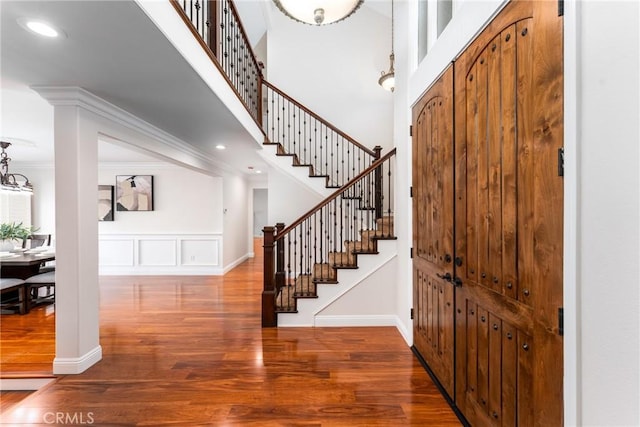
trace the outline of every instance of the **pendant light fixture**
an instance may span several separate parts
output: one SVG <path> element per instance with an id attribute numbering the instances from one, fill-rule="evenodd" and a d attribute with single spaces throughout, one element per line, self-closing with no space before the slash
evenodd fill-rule
<path id="1" fill-rule="evenodd" d="M 17 173 L 9 173 L 9 163 L 11 160 L 5 150 L 12 145 L 11 143 L 4 141 L 0 141 L 0 146 L 1 150 L 0 157 L 0 189 L 5 190 L 33 192 L 33 187 L 29 180 L 25 175 Z M 23 181 L 22 184 L 18 181 Z"/>
<path id="2" fill-rule="evenodd" d="M 394 59 L 394 7 L 393 0 L 391 0 L 391 53 L 389 57 L 390 59 L 390 66 L 389 71 L 386 72 L 382 71 L 381 76 L 377 82 L 386 90 L 393 92 L 395 87 Z"/>
<path id="3" fill-rule="evenodd" d="M 343 20 L 352 15 L 362 4 L 365 0 L 273 0 L 277 7 L 288 17 L 299 22 L 318 26 L 332 24 Z"/>

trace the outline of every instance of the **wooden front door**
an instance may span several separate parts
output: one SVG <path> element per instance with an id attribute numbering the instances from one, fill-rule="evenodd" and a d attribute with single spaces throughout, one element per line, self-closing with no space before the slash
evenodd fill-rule
<path id="1" fill-rule="evenodd" d="M 452 282 L 453 274 L 453 145 L 453 69 L 451 65 L 413 109 L 413 239 L 414 243 L 413 272 L 414 313 L 414 344 L 449 395 L 454 396 L 454 295 Z"/>
<path id="2" fill-rule="evenodd" d="M 454 273 L 462 283 L 456 290 L 456 404 L 472 425 L 558 426 L 562 424 L 562 338 L 559 334 L 558 311 L 562 304 L 563 183 L 558 171 L 558 152 L 563 142 L 563 120 L 562 21 L 555 1 L 513 1 L 504 9 L 455 62 L 455 186 L 455 256 L 461 260 Z"/>

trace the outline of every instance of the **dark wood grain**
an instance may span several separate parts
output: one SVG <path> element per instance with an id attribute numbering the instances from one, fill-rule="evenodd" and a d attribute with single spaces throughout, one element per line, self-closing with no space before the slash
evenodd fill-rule
<path id="1" fill-rule="evenodd" d="M 254 249 L 259 256 L 244 263 L 223 277 L 101 277 L 101 341 L 104 359 L 83 374 L 65 376 L 14 406 L 3 417 L 3 422 L 19 424 L 26 414 L 41 423 L 47 412 L 91 414 L 96 426 L 164 425 L 196 426 L 207 425 L 278 426 L 284 425 L 339 426 L 460 425 L 455 415 L 396 329 L 387 327 L 361 328 L 261 328 L 262 263 L 260 242 Z"/>
<path id="2" fill-rule="evenodd" d="M 562 179 L 557 176 L 555 158 L 562 142 L 562 24 L 551 2 L 523 1 L 511 1 L 455 61 L 456 149 L 456 254 L 466 254 L 468 265 L 456 270 L 462 278 L 462 286 L 456 289 L 457 308 L 467 307 L 467 314 L 457 313 L 456 334 L 457 404 L 472 425 L 561 425 L 562 418 L 562 339 L 557 333 L 557 311 L 562 302 Z M 472 359 L 477 359 L 477 395 L 469 392 L 470 386 Z M 476 331 L 468 307 L 478 307 Z"/>
<path id="3" fill-rule="evenodd" d="M 448 67 L 413 108 L 413 124 L 415 131 L 413 142 L 413 214 L 418 226 L 414 230 L 413 246 L 418 251 L 414 257 L 414 319 L 414 346 L 438 378 L 443 387 L 451 397 L 454 393 L 454 293 L 451 281 L 453 274 L 453 84 L 453 67 Z"/>

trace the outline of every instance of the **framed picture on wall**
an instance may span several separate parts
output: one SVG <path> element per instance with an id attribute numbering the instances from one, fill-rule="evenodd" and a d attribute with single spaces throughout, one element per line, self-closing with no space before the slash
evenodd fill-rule
<path id="1" fill-rule="evenodd" d="M 113 211 L 114 203 L 114 186 L 110 185 L 98 185 L 98 217 L 99 221 L 113 221 L 114 219 Z"/>
<path id="2" fill-rule="evenodd" d="M 151 211 L 154 209 L 153 200 L 153 175 L 116 175 L 116 211 Z"/>

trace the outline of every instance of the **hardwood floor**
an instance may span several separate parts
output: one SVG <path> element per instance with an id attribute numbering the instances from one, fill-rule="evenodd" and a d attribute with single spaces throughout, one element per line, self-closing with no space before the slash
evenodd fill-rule
<path id="1" fill-rule="evenodd" d="M 52 374 L 52 365 L 55 354 L 55 310 L 53 305 L 43 305 L 34 308 L 26 315 L 12 314 L 1 314 L 0 319 L 0 374 L 2 378 L 18 378 L 26 376 L 47 376 Z"/>
<path id="2" fill-rule="evenodd" d="M 221 425 L 264 426 L 273 425 L 338 426 L 405 425 L 438 426 L 461 425 L 395 328 L 297 328 L 261 329 L 260 324 L 262 258 L 258 257 L 241 265 L 223 277 L 101 277 L 101 340 L 103 360 L 82 374 L 65 376 L 23 400 L 3 415 L 3 423 L 26 423 L 30 425 L 46 425 L 54 415 L 75 418 L 76 424 L 92 424 L 102 426 L 155 425 Z"/>

